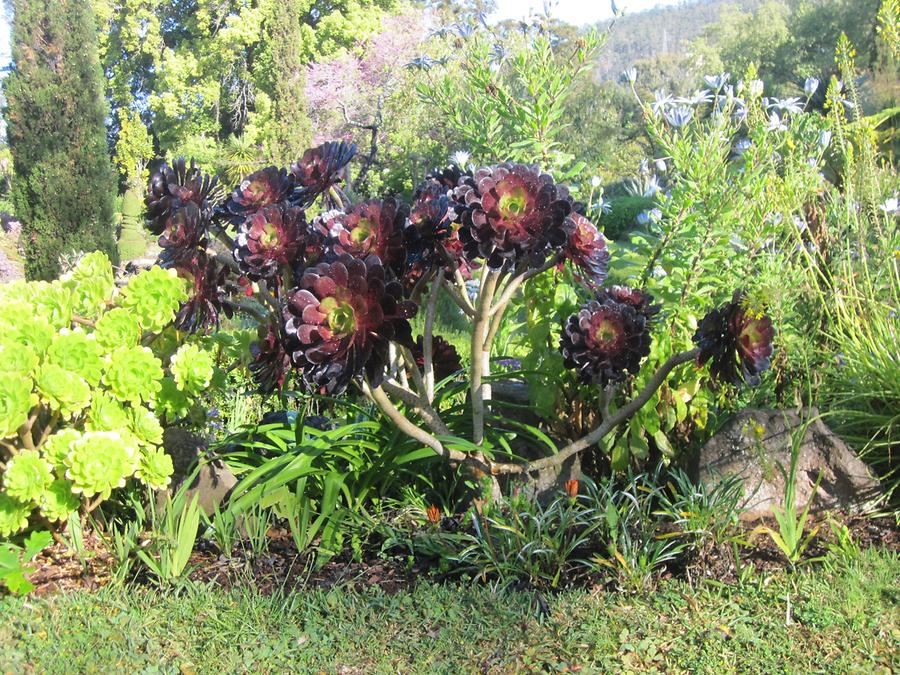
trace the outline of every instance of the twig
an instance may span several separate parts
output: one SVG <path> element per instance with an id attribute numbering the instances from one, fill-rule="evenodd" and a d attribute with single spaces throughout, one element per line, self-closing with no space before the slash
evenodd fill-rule
<path id="1" fill-rule="evenodd" d="M 509 474 L 528 473 L 559 465 L 578 452 L 598 442 L 617 426 L 629 418 L 647 403 L 669 374 L 675 367 L 693 360 L 700 353 L 697 348 L 674 355 L 661 366 L 637 396 L 603 421 L 598 427 L 582 438 L 567 445 L 555 455 L 523 464 L 492 464 L 491 469 L 493 474 Z"/>
<path id="2" fill-rule="evenodd" d="M 475 314 L 475 311 L 470 302 L 467 295 L 461 294 L 460 291 L 447 280 L 443 278 L 442 283 L 451 298 L 468 318 L 473 318 Z"/>

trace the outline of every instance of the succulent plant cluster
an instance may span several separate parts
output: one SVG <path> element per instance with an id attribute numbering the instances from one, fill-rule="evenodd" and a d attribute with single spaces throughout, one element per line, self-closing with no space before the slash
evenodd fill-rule
<path id="1" fill-rule="evenodd" d="M 155 267 L 136 276 L 119 290 L 114 282 L 110 261 L 100 252 L 85 255 L 70 272 L 54 282 L 13 282 L 0 287 L 0 393 L 0 457 L 5 461 L 0 475 L 0 538 L 22 531 L 34 517 L 53 522 L 63 520 L 84 503 L 97 504 L 132 478 L 156 489 L 166 486 L 173 471 L 172 459 L 162 450 L 163 424 L 180 416 L 171 413 L 180 406 L 182 416 L 213 381 L 216 370 L 212 352 L 198 341 L 182 342 L 171 326 L 188 294 L 187 283 L 173 271 Z M 188 189 L 181 196 L 196 194 Z"/>
<path id="2" fill-rule="evenodd" d="M 605 279 L 609 257 L 605 239 L 565 188 L 534 166 L 507 163 L 471 171 L 455 165 L 432 171 L 416 189 L 410 205 L 392 197 L 352 202 L 340 187 L 356 147 L 346 142 L 331 142 L 309 150 L 288 168 L 266 167 L 245 178 L 228 196 L 215 200 L 216 184 L 182 159 L 152 176 L 147 201 L 150 230 L 160 235 L 161 265 L 176 269 L 193 287 L 177 315 L 176 326 L 190 331 L 206 331 L 217 325 L 219 311 L 231 311 L 233 294 L 239 287 L 264 299 L 271 319 L 262 323 L 250 368 L 263 392 L 282 386 L 292 371 L 298 372 L 303 386 L 312 391 L 338 394 L 363 377 L 377 387 L 387 366 L 390 341 L 412 350 L 415 346 L 409 322 L 427 285 L 445 276 L 466 279 L 479 267 L 518 273 L 550 263 L 571 263 L 591 286 L 599 287 Z M 452 365 L 455 361 L 441 338 L 435 338 L 435 356 Z M 315 203 L 320 212 L 309 213 Z"/>

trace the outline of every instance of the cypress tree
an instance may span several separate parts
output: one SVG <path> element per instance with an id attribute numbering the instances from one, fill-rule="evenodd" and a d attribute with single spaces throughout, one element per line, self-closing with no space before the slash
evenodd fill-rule
<path id="1" fill-rule="evenodd" d="M 311 124 L 306 107 L 305 89 L 305 65 L 302 52 L 304 40 L 300 12 L 300 3 L 290 2 L 274 2 L 265 26 L 272 62 L 272 111 L 273 121 L 268 140 L 268 160 L 276 164 L 288 164 L 298 159 L 309 144 L 311 137 Z"/>
<path id="2" fill-rule="evenodd" d="M 17 215 L 23 225 L 27 276 L 32 279 L 52 279 L 59 273 L 59 255 L 76 251 L 104 250 L 115 260 L 114 205 L 117 184 L 108 152 L 105 123 L 107 112 L 97 50 L 97 37 L 91 3 L 81 0 L 13 0 L 12 54 L 14 67 L 6 82 L 8 138 L 14 164 L 13 199 Z"/>

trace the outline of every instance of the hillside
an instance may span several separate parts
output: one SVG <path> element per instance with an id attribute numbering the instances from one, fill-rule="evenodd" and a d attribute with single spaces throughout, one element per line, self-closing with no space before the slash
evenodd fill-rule
<path id="1" fill-rule="evenodd" d="M 659 7 L 635 14 L 627 14 L 617 20 L 611 31 L 609 40 L 599 59 L 595 72 L 598 79 L 612 79 L 637 61 L 658 55 L 677 51 L 680 46 L 701 35 L 706 27 L 718 20 L 722 8 L 727 5 L 736 6 L 745 11 L 753 10 L 762 4 L 762 0 L 700 0 L 691 2 L 686 1 L 676 6 Z M 609 28 L 611 20 L 596 24 L 602 30 Z"/>

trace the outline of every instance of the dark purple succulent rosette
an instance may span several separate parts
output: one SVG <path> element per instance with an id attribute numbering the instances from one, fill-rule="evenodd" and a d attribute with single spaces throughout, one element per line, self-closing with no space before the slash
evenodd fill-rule
<path id="1" fill-rule="evenodd" d="M 167 218 L 165 227 L 162 234 L 158 239 L 158 243 L 162 250 L 159 256 L 159 265 L 164 268 L 176 267 L 182 264 L 189 264 L 199 251 L 205 249 L 208 243 L 208 222 L 194 202 L 188 202 Z"/>
<path id="2" fill-rule="evenodd" d="M 735 291 L 732 301 L 710 311 L 700 322 L 693 338 L 700 351 L 697 360 L 699 366 L 709 362 L 709 372 L 713 380 L 737 385 L 745 383 L 755 387 L 760 381 L 760 374 L 769 368 L 773 347 L 774 331 L 771 320 L 767 315 L 751 311 L 744 306 L 745 295 L 740 291 Z"/>
<path id="3" fill-rule="evenodd" d="M 607 288 L 603 289 L 597 291 L 597 299 L 611 298 L 617 302 L 627 304 L 634 308 L 638 313 L 646 317 L 648 322 L 652 322 L 661 309 L 661 304 L 653 304 L 653 297 L 648 293 L 640 289 L 618 285 L 614 285 Z"/>
<path id="4" fill-rule="evenodd" d="M 435 195 L 443 195 L 458 187 L 462 179 L 467 178 L 472 178 L 472 172 L 455 164 L 451 164 L 442 168 L 434 168 L 427 173 L 425 179 L 416 189 L 413 196 L 416 201 L 428 193 Z"/>
<path id="5" fill-rule="evenodd" d="M 188 167 L 184 158 L 180 157 L 173 162 L 171 166 L 163 164 L 160 169 L 151 175 L 145 200 L 146 210 L 146 225 L 149 231 L 155 235 L 161 235 L 165 230 L 169 220 L 179 210 L 189 203 L 196 205 L 204 219 L 208 219 L 212 214 L 216 201 L 222 197 L 218 184 L 218 179 L 202 173 L 192 159 Z"/>
<path id="6" fill-rule="evenodd" d="M 502 269 L 524 260 L 530 266 L 539 266 L 551 251 L 560 249 L 567 243 L 568 237 L 564 227 L 564 222 L 572 207 L 566 191 L 559 191 L 550 175 L 542 173 L 537 167 L 518 164 L 502 164 L 478 169 L 471 180 L 463 179 L 453 193 L 454 200 L 461 206 L 459 238 L 463 246 L 465 256 L 470 262 L 483 257 L 491 269 Z"/>
<path id="7" fill-rule="evenodd" d="M 290 172 L 297 186 L 291 201 L 305 207 L 311 204 L 316 198 L 344 180 L 347 166 L 357 152 L 356 144 L 345 141 L 331 141 L 305 151 L 302 157 L 291 165 Z"/>
<path id="8" fill-rule="evenodd" d="M 294 179 L 285 169 L 273 166 L 269 166 L 259 170 L 244 178 L 234 190 L 219 211 L 218 215 L 234 225 L 240 225 L 250 216 L 265 207 L 285 201 L 295 188 Z"/>
<path id="9" fill-rule="evenodd" d="M 395 274 L 401 274 L 406 261 L 406 251 L 404 245 L 404 231 L 408 223 L 409 207 L 392 198 L 382 200 L 374 199 L 349 206 L 346 211 L 332 210 L 322 214 L 315 220 L 315 229 L 320 233 L 328 236 L 330 245 L 335 254 L 339 256 L 346 254 L 363 260 L 370 255 L 376 255 L 383 264 L 391 268 Z"/>
<path id="10" fill-rule="evenodd" d="M 412 348 L 413 344 L 409 319 L 415 315 L 417 307 L 414 303 L 402 300 L 402 288 L 399 282 L 387 280 L 385 269 L 377 255 L 370 255 L 364 261 L 345 254 L 331 262 L 321 263 L 308 269 L 299 280 L 297 288 L 289 293 L 283 316 L 287 351 L 295 367 L 301 370 L 304 383 L 310 390 L 332 395 L 343 393 L 350 383 L 364 374 L 372 386 L 377 386 L 382 382 L 389 355 L 390 341 Z"/>
<path id="11" fill-rule="evenodd" d="M 292 207 L 285 204 L 272 204 L 264 207 L 247 218 L 238 228 L 233 255 L 243 273 L 253 280 L 272 279 L 278 274 L 280 266 L 293 264 L 299 251 L 304 244 L 307 227 L 304 211 L 297 207 Z"/>
<path id="12" fill-rule="evenodd" d="M 291 361 L 283 346 L 285 342 L 281 325 L 270 322 L 260 329 L 260 339 L 249 346 L 253 360 L 248 366 L 259 393 L 268 394 L 282 388 L 291 368 Z"/>
<path id="13" fill-rule="evenodd" d="M 564 225 L 568 238 L 563 254 L 583 273 L 583 277 L 588 286 L 596 288 L 602 285 L 606 280 L 610 258 L 606 240 L 597 227 L 583 215 L 574 211 L 565 218 Z"/>
<path id="14" fill-rule="evenodd" d="M 174 325 L 176 329 L 192 333 L 208 333 L 219 328 L 221 313 L 230 319 L 233 315 L 233 307 L 229 299 L 230 295 L 237 290 L 236 285 L 229 282 L 229 268 L 201 250 L 191 261 L 178 265 L 178 274 L 189 281 L 189 299 L 182 304 L 175 318 Z"/>
<path id="15" fill-rule="evenodd" d="M 436 380 L 441 381 L 453 375 L 462 369 L 461 359 L 455 347 L 440 336 L 432 335 L 432 365 Z M 424 366 L 424 338 L 419 335 L 411 352 L 420 371 Z"/>
<path id="16" fill-rule="evenodd" d="M 594 383 L 603 386 L 624 381 L 628 374 L 635 374 L 639 371 L 641 360 L 649 354 L 651 342 L 649 318 L 630 303 L 617 300 L 609 294 L 601 291 L 596 297 L 581 308 L 578 313 L 569 317 L 565 323 L 561 334 L 560 347 L 566 367 L 575 369 L 580 380 L 584 383 Z"/>
<path id="17" fill-rule="evenodd" d="M 414 277 L 427 276 L 429 271 L 443 264 L 444 256 L 442 251 L 443 243 L 450 238 L 453 228 L 454 211 L 446 194 L 436 194 L 426 190 L 415 200 L 409 214 L 408 223 L 404 230 L 404 241 L 406 252 L 407 273 Z"/>

